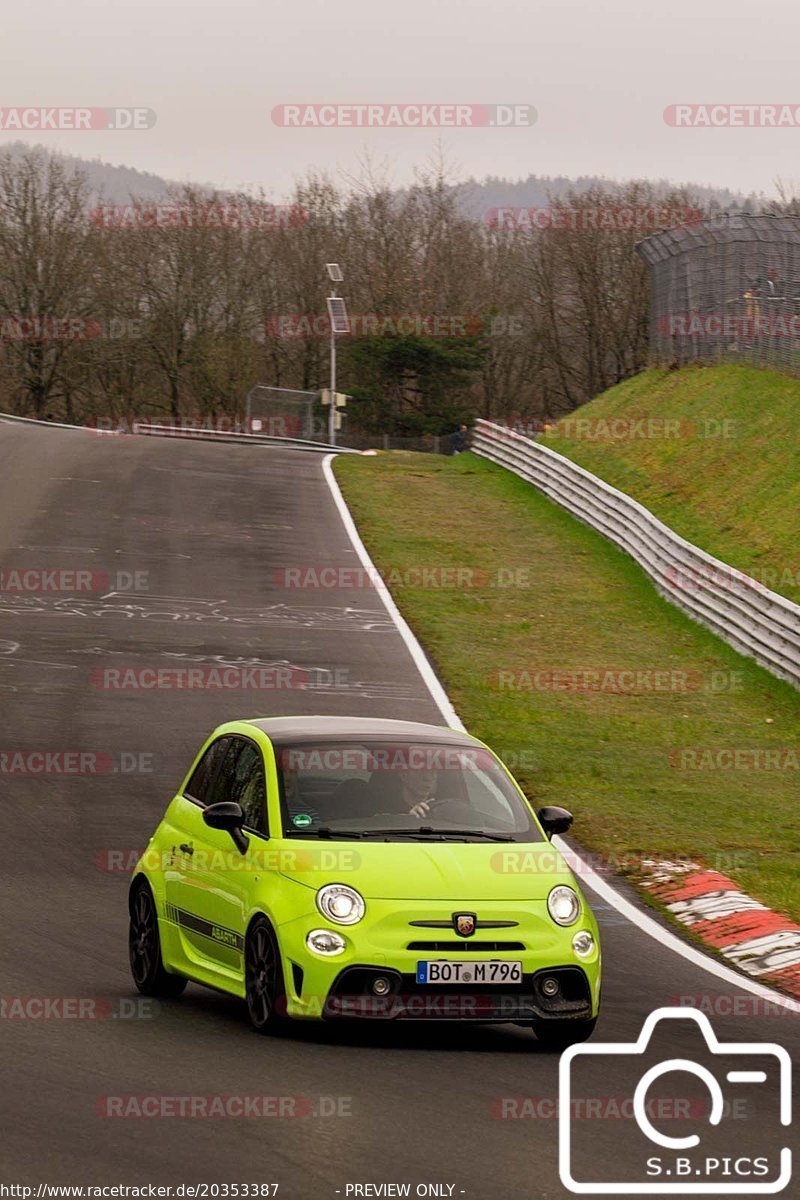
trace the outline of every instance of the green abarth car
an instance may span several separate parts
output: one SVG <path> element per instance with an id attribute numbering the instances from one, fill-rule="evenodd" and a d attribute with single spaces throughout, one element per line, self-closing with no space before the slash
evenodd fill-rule
<path id="1" fill-rule="evenodd" d="M 567 831 L 573 817 L 563 808 L 544 807 L 536 815 L 508 771 L 489 748 L 464 732 L 406 721 L 328 717 L 285 717 L 231 722 L 217 728 L 204 745 L 133 872 L 130 890 L 130 963 L 136 987 L 147 996 L 178 996 L 189 979 L 244 999 L 254 1028 L 271 1032 L 290 1019 L 354 1018 L 510 1022 L 530 1026 L 543 1044 L 556 1049 L 590 1037 L 598 1016 L 601 968 L 597 924 L 552 836 Z"/>

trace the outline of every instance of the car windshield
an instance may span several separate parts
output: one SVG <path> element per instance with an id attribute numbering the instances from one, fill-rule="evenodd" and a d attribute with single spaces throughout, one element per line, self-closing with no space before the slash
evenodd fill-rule
<path id="1" fill-rule="evenodd" d="M 523 799 L 496 758 L 481 746 L 355 740 L 318 743 L 298 743 L 279 747 L 277 754 L 284 834 L 290 837 L 358 837 L 378 839 L 540 841 L 544 839 Z"/>

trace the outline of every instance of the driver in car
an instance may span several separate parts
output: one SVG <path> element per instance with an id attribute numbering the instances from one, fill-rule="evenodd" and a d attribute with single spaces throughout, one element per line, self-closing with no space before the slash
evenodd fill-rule
<path id="1" fill-rule="evenodd" d="M 432 769 L 406 769 L 398 772 L 400 783 L 400 797 L 403 804 L 412 816 L 421 819 L 429 814 L 431 802 L 435 799 L 435 789 L 437 772 Z"/>

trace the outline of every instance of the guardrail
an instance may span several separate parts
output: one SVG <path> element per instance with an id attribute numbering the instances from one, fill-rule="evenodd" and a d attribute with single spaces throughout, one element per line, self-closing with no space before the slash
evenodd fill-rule
<path id="1" fill-rule="evenodd" d="M 68 424 L 0 413 L 0 423 L 15 423 L 74 430 L 93 434 L 98 437 L 137 436 L 181 437 L 200 440 L 230 442 L 257 445 L 273 445 L 296 449 L 328 453 L 333 451 L 339 453 L 361 453 L 351 448 L 308 440 L 230 431 L 219 431 L 150 424 L 146 422 L 134 422 L 130 431 L 105 430 L 101 428 Z"/>
<path id="2" fill-rule="evenodd" d="M 741 652 L 753 658 L 776 675 L 800 688 L 800 606 L 766 588 L 756 580 L 722 562 L 679 536 L 635 500 L 548 447 L 512 431 L 479 419 L 473 432 L 471 446 L 474 452 L 516 473 L 592 528 L 603 534 L 637 561 L 663 595 Z"/>
<path id="3" fill-rule="evenodd" d="M 196 438 L 200 440 L 234 442 L 246 444 L 256 444 L 277 445 L 289 448 L 322 452 L 359 453 L 359 451 L 346 447 L 304 439 L 229 431 L 220 431 L 197 429 L 185 429 L 177 427 L 136 422 L 133 429 L 134 434 L 141 436 L 176 437 Z"/>

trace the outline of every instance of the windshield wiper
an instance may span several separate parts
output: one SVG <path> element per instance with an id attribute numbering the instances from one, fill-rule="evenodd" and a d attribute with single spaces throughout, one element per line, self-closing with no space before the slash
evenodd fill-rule
<path id="1" fill-rule="evenodd" d="M 411 828 L 394 828 L 374 830 L 365 830 L 362 834 L 363 838 L 396 836 L 429 838 L 430 836 L 451 837 L 474 837 L 503 842 L 511 842 L 515 840 L 512 836 L 491 833 L 483 830 L 469 829 L 445 829 L 424 825 Z"/>
<path id="2" fill-rule="evenodd" d="M 284 830 L 285 836 L 296 837 L 312 837 L 324 839 L 349 838 L 359 839 L 363 836 L 361 831 L 343 830 L 333 829 L 328 826 L 322 826 L 315 830 Z"/>
<path id="3" fill-rule="evenodd" d="M 512 836 L 475 829 L 450 829 L 436 828 L 429 826 L 420 826 L 420 832 L 427 834 L 431 834 L 449 836 L 472 836 L 496 841 L 507 842 L 512 842 L 515 840 Z"/>
<path id="4" fill-rule="evenodd" d="M 373 829 L 363 831 L 361 836 L 365 838 L 397 836 L 404 837 L 418 837 L 421 831 L 419 827 L 401 828 Z"/>
<path id="5" fill-rule="evenodd" d="M 501 842 L 512 842 L 516 839 L 509 835 L 499 834 L 477 829 L 448 829 L 423 825 L 410 828 L 394 828 L 362 830 L 358 831 L 334 829 L 329 826 L 322 826 L 315 830 L 285 831 L 286 836 L 299 837 L 311 837 L 325 840 L 375 838 L 403 837 L 420 838 L 428 841 L 431 837 L 452 838 L 463 838 L 472 837 Z"/>

